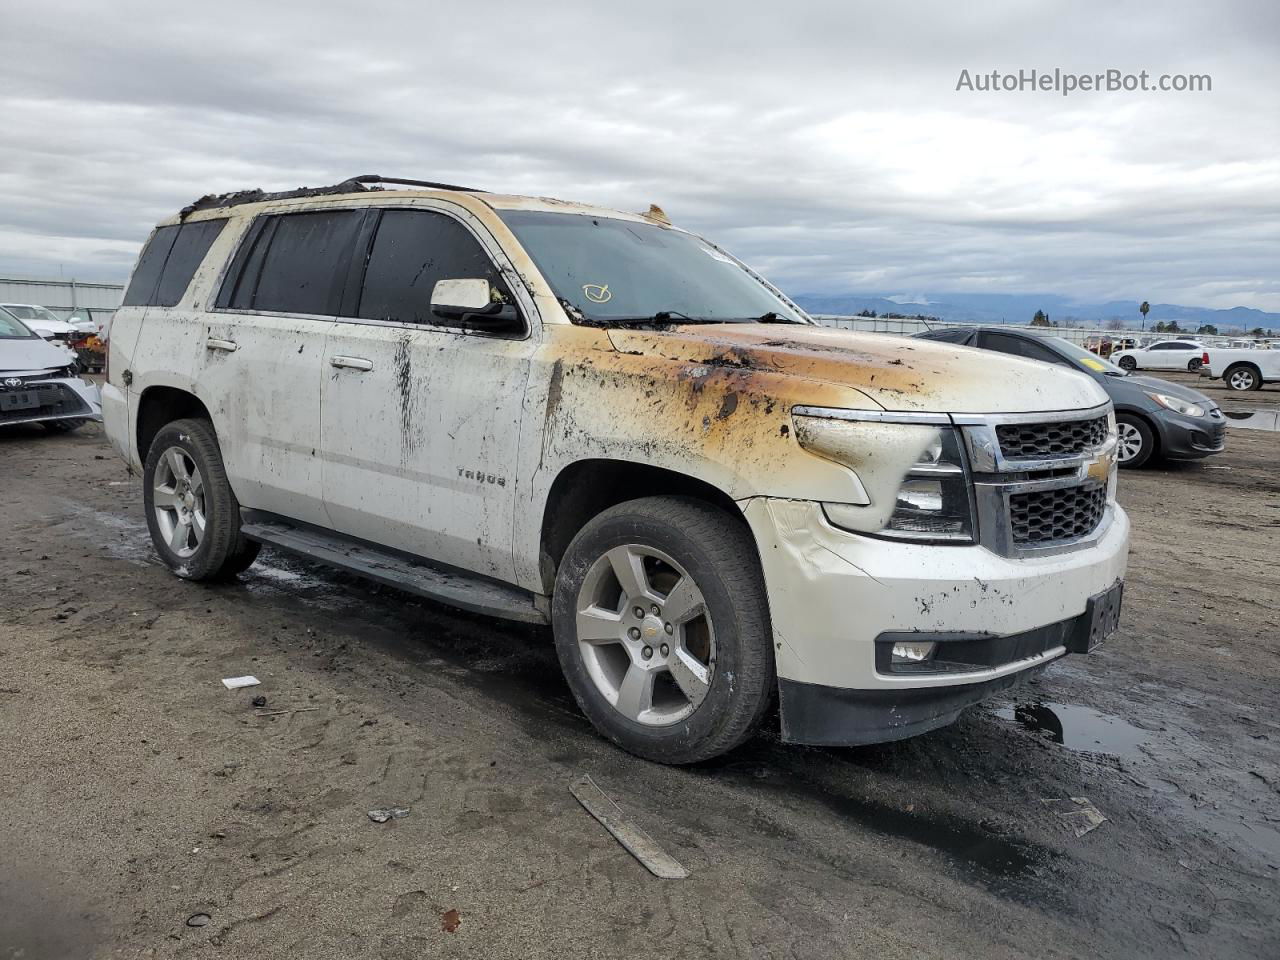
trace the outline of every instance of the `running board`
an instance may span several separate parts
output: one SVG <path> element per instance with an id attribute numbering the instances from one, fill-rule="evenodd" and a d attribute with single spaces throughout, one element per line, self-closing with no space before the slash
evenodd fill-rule
<path id="1" fill-rule="evenodd" d="M 242 524 L 242 534 L 249 539 L 300 554 L 371 580 L 466 611 L 506 619 L 543 624 L 549 623 L 549 617 L 535 602 L 535 594 L 516 587 L 418 559 L 414 559 L 332 532 L 258 516 Z"/>

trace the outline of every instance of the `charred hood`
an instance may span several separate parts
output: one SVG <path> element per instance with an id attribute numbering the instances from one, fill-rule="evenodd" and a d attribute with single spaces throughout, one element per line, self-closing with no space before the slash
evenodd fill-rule
<path id="1" fill-rule="evenodd" d="M 726 323 L 710 325 L 679 325 L 666 330 L 610 328 L 609 341 L 621 352 L 662 357 L 671 361 L 751 369 L 855 389 L 885 410 L 950 413 L 1014 413 L 1084 409 L 1106 402 L 1108 396 L 1087 376 L 1064 368 L 981 350 L 904 337 L 847 331 L 819 326 Z"/>

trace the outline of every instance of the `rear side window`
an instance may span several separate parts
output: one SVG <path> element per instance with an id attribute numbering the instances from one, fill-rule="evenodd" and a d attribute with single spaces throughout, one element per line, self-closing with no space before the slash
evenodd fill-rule
<path id="1" fill-rule="evenodd" d="M 195 273 L 211 246 L 226 224 L 226 219 L 216 219 L 166 226 L 156 230 L 140 257 L 123 300 L 123 305 L 140 306 L 175 306 L 183 297 Z"/>
<path id="2" fill-rule="evenodd" d="M 476 239 L 457 221 L 443 214 L 428 211 L 388 210 L 383 212 L 368 259 L 357 315 L 362 318 L 426 324 L 442 324 L 448 321 L 431 313 L 430 301 L 436 282 L 442 279 L 487 279 L 504 294 L 510 293 L 492 260 Z"/>
<path id="3" fill-rule="evenodd" d="M 341 210 L 277 215 L 261 218 L 248 233 L 217 302 L 220 307 L 321 315 L 339 315 L 346 274 L 364 217 L 364 210 Z"/>

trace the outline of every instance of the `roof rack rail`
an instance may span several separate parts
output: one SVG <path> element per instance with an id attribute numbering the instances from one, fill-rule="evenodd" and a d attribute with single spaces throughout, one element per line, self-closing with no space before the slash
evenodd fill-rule
<path id="1" fill-rule="evenodd" d="M 384 188 L 371 184 L 390 184 L 407 185 L 453 191 L 481 193 L 485 191 L 454 185 L 425 181 L 391 178 L 371 174 L 349 178 L 334 185 L 318 187 L 300 187 L 293 190 L 274 192 L 266 192 L 260 189 L 251 189 L 201 197 L 181 210 L 179 214 L 180 219 L 184 219 L 193 212 L 210 209 L 218 209 L 252 203 L 288 199 L 377 191 Z"/>
<path id="2" fill-rule="evenodd" d="M 395 178 L 372 174 L 349 177 L 349 182 L 365 184 L 370 183 L 379 183 L 416 186 L 420 187 L 463 192 L 481 193 L 488 192 L 481 189 L 451 184 L 413 179 Z"/>

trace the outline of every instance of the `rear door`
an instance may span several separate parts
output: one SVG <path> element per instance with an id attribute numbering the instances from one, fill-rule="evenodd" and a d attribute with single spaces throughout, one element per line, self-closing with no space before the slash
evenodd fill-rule
<path id="1" fill-rule="evenodd" d="M 344 316 L 331 329 L 325 346 L 320 447 L 326 508 L 335 529 L 353 536 L 507 581 L 515 580 L 512 545 L 520 419 L 534 340 L 526 302 L 517 323 L 503 330 L 467 330 L 431 313 L 429 303 L 437 280 L 486 278 L 518 304 L 497 263 L 514 275 L 497 244 L 473 215 L 442 201 L 374 211 L 377 220 L 366 224 L 367 257 L 356 259 Z"/>
<path id="2" fill-rule="evenodd" d="M 243 505 L 320 525 L 328 525 L 323 500 L 319 457 L 322 351 L 342 300 L 344 281 L 366 210 L 348 207 L 259 216 L 247 230 L 200 335 L 200 394 L 211 408 L 232 487 Z"/>

